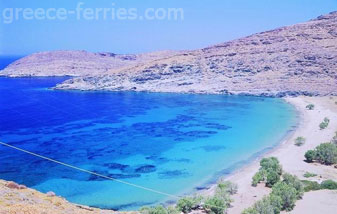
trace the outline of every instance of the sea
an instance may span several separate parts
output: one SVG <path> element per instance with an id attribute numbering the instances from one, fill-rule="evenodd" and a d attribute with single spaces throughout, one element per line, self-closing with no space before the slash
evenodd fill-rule
<path id="1" fill-rule="evenodd" d="M 195 193 L 212 185 L 220 178 L 228 175 L 275 147 L 296 127 L 298 117 L 295 108 L 282 99 L 261 97 L 164 93 L 128 92 L 92 92 L 52 90 L 53 86 L 67 79 L 63 77 L 23 78 L 14 78 L 0 77 L 0 141 L 25 150 L 83 169 L 112 178 L 108 179 L 71 168 L 7 147 L 0 145 L 0 179 L 11 180 L 46 193 L 52 191 L 72 202 L 95 207 L 117 210 L 134 210 L 141 207 L 175 202 L 176 197 Z"/>

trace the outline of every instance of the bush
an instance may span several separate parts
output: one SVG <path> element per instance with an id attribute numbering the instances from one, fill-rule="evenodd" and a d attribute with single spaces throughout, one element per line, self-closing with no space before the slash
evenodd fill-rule
<path id="1" fill-rule="evenodd" d="M 188 213 L 192 211 L 192 210 L 197 208 L 201 202 L 202 201 L 202 197 L 185 197 L 181 199 L 177 202 L 177 209 L 182 212 L 184 213 Z"/>
<path id="2" fill-rule="evenodd" d="M 303 195 L 304 191 L 304 187 L 302 183 L 297 177 L 297 176 L 289 174 L 290 173 L 286 173 L 284 174 L 283 175 L 283 182 L 295 188 L 297 193 L 297 199 L 301 199 Z"/>
<path id="3" fill-rule="evenodd" d="M 222 214 L 226 212 L 227 206 L 226 202 L 223 198 L 216 196 L 209 198 L 205 201 L 204 207 L 207 213 L 212 214 Z"/>
<path id="4" fill-rule="evenodd" d="M 322 130 L 328 127 L 330 121 L 326 116 L 321 124 L 320 122 L 319 128 L 320 126 L 321 131 Z"/>
<path id="5" fill-rule="evenodd" d="M 305 107 L 309 110 L 313 110 L 315 106 L 314 104 L 310 104 Z"/>
<path id="6" fill-rule="evenodd" d="M 316 152 L 313 150 L 308 150 L 305 154 L 306 161 L 309 162 L 313 162 L 316 158 Z"/>
<path id="7" fill-rule="evenodd" d="M 143 207 L 140 209 L 140 213 L 143 214 L 168 214 L 167 210 L 162 206 L 160 205 L 161 206 L 151 207 Z"/>
<path id="8" fill-rule="evenodd" d="M 298 146 L 302 146 L 305 142 L 306 141 L 304 137 L 297 137 L 295 140 L 295 145 Z"/>
<path id="9" fill-rule="evenodd" d="M 263 180 L 264 182 L 265 173 L 266 175 L 265 171 L 262 171 L 262 170 L 258 172 L 253 176 L 252 181 L 252 186 L 256 187 L 258 183 L 262 182 Z"/>
<path id="10" fill-rule="evenodd" d="M 321 189 L 323 189 L 336 190 L 337 188 L 337 182 L 336 182 L 332 180 L 326 180 L 322 182 L 320 186 L 321 186 Z"/>
<path id="11" fill-rule="evenodd" d="M 307 172 L 303 175 L 305 178 L 308 178 L 317 176 L 318 175 L 313 173 Z"/>
<path id="12" fill-rule="evenodd" d="M 303 180 L 301 181 L 304 186 L 304 191 L 306 192 L 320 190 L 321 188 L 320 184 L 318 182 L 314 181 Z"/>
<path id="13" fill-rule="evenodd" d="M 316 147 L 316 155 L 315 159 L 319 162 L 326 165 L 329 165 L 337 163 L 337 146 L 333 144 L 329 143 L 323 143 Z"/>
<path id="14" fill-rule="evenodd" d="M 167 214 L 181 214 L 181 212 L 176 208 L 172 206 L 171 206 L 167 208 Z"/>
<path id="15" fill-rule="evenodd" d="M 282 168 L 280 164 L 279 163 L 278 159 L 274 157 L 269 157 L 271 158 L 263 158 L 260 162 L 260 164 L 261 168 L 267 171 L 270 170 L 270 171 L 274 171 L 278 173 L 280 176 L 282 173 Z"/>
<path id="16" fill-rule="evenodd" d="M 266 196 L 261 200 L 257 201 L 253 206 L 253 207 L 246 209 L 243 212 L 243 214 L 279 214 L 281 210 L 282 202 L 280 197 L 273 195 L 269 195 L 271 196 Z"/>
<path id="17" fill-rule="evenodd" d="M 233 183 L 229 181 L 225 181 L 222 180 L 218 181 L 218 183 L 217 188 L 222 190 L 226 192 L 231 195 L 233 195 L 237 193 L 238 189 L 238 188 L 237 184 Z"/>
<path id="18" fill-rule="evenodd" d="M 289 185 L 284 182 L 279 182 L 273 186 L 271 195 L 277 196 L 281 198 L 281 209 L 284 210 L 289 211 L 293 209 L 295 205 L 296 200 L 298 199 L 298 195 L 296 190 L 293 186 Z"/>
<path id="19" fill-rule="evenodd" d="M 280 181 L 280 174 L 276 173 L 278 172 L 273 171 L 269 171 L 267 174 L 266 182 L 266 186 L 271 187 L 279 181 Z"/>
<path id="20" fill-rule="evenodd" d="M 304 186 L 300 180 L 296 176 L 286 173 L 281 177 L 283 177 L 283 181 L 279 181 L 273 185 L 272 190 L 270 194 L 254 204 L 253 207 L 244 210 L 242 214 L 278 214 L 282 210 L 291 211 L 295 205 L 296 200 L 300 199 L 303 195 L 304 191 Z"/>
<path id="21" fill-rule="evenodd" d="M 252 186 L 256 186 L 259 183 L 263 181 L 266 181 L 266 185 L 270 187 L 271 187 L 277 182 L 280 180 L 280 177 L 282 173 L 282 168 L 277 159 L 278 158 L 272 157 L 268 158 L 263 158 L 260 162 L 260 166 L 259 172 L 258 172 L 253 176 L 252 181 Z"/>

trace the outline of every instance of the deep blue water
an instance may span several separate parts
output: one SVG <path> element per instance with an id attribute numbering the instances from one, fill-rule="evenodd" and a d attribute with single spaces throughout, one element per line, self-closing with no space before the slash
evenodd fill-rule
<path id="1" fill-rule="evenodd" d="M 113 92 L 82 92 L 49 90 L 48 88 L 65 79 L 63 78 L 0 78 L 0 140 L 15 146 L 79 167 L 170 194 L 179 195 L 201 188 L 213 181 L 219 176 L 231 171 L 260 152 L 274 146 L 294 127 L 296 119 L 295 109 L 280 99 L 237 96 L 153 93 Z M 44 192 L 53 191 L 73 202 L 103 208 L 128 210 L 172 200 L 171 198 L 86 174 L 4 147 L 0 145 L 0 178 L 15 181 Z"/>

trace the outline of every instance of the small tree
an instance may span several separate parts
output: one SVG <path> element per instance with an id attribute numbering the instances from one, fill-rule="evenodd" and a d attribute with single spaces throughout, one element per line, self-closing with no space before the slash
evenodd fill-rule
<path id="1" fill-rule="evenodd" d="M 336 164 L 337 162 L 337 146 L 333 144 L 329 143 L 323 143 L 316 147 L 316 159 L 321 163 L 327 165 Z"/>
<path id="2" fill-rule="evenodd" d="M 199 205 L 202 199 L 202 197 L 185 197 L 181 199 L 180 199 L 177 204 L 177 209 L 182 212 L 184 213 L 188 213 L 192 211 L 192 210 L 197 208 Z"/>
<path id="3" fill-rule="evenodd" d="M 282 175 L 283 179 L 283 182 L 295 188 L 297 193 L 297 199 L 301 199 L 303 195 L 304 191 L 304 187 L 302 183 L 297 177 L 297 176 L 289 174 L 290 173 L 286 173 Z"/>
<path id="4" fill-rule="evenodd" d="M 270 171 L 267 173 L 266 186 L 271 187 L 279 181 L 280 181 L 280 174 L 278 174 L 278 173 L 274 171 Z"/>
<path id="5" fill-rule="evenodd" d="M 212 196 L 214 197 L 208 198 L 205 202 L 204 207 L 207 213 L 212 214 L 224 214 L 227 208 L 226 202 L 223 198 L 216 196 Z"/>
<path id="6" fill-rule="evenodd" d="M 261 171 L 258 172 L 253 176 L 252 181 L 252 186 L 256 187 L 258 183 L 262 182 L 263 180 L 264 182 L 264 179 L 266 172 L 261 170 Z"/>
<path id="7" fill-rule="evenodd" d="M 284 210 L 288 211 L 292 210 L 295 205 L 295 204 L 297 197 L 297 192 L 295 188 L 283 182 L 279 182 L 273 186 L 271 194 L 277 196 L 281 198 L 281 202 L 282 210 Z"/>
<path id="8" fill-rule="evenodd" d="M 313 110 L 315 106 L 314 104 L 310 104 L 305 107 L 309 110 Z"/>
<path id="9" fill-rule="evenodd" d="M 252 186 L 256 186 L 259 183 L 263 181 L 266 181 L 266 185 L 270 187 L 280 180 L 280 177 L 282 173 L 282 168 L 280 164 L 279 163 L 278 159 L 274 157 L 269 157 L 271 158 L 263 158 L 260 162 L 260 166 L 259 172 L 258 172 L 253 176 L 252 185 Z"/>

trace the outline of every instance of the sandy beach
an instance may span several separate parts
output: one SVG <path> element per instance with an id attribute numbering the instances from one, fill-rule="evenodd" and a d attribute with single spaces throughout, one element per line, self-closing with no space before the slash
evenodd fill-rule
<path id="1" fill-rule="evenodd" d="M 287 102 L 295 106 L 300 115 L 298 128 L 293 132 L 278 146 L 273 150 L 262 157 L 268 157 L 273 156 L 278 158 L 283 167 L 284 171 L 296 175 L 301 179 L 305 179 L 302 175 L 306 172 L 314 173 L 319 176 L 307 179 L 320 182 L 327 179 L 337 180 L 337 170 L 332 166 L 325 166 L 318 164 L 309 164 L 304 161 L 304 155 L 307 150 L 312 149 L 321 143 L 330 141 L 337 130 L 337 104 L 335 104 L 337 97 L 297 97 L 295 98 L 285 98 Z M 249 165 L 239 170 L 232 175 L 227 177 L 227 180 L 237 183 L 239 187 L 238 194 L 233 196 L 233 207 L 228 210 L 228 214 L 238 214 L 255 203 L 258 200 L 269 193 L 270 189 L 261 184 L 256 187 L 251 186 L 252 177 L 258 170 L 261 157 Z M 317 192 L 305 193 L 304 198 L 296 203 L 299 205 L 294 209 L 295 213 L 318 213 L 313 209 L 308 209 L 308 207 L 313 206 L 314 202 L 325 201 L 325 197 L 329 201 L 333 200 L 337 201 L 337 191 L 319 191 Z M 324 204 L 320 203 L 319 209 L 325 210 L 325 214 L 335 213 L 337 207 L 337 203 L 328 203 Z M 326 116 L 331 120 L 328 128 L 320 131 L 319 125 Z M 306 138 L 305 144 L 299 147 L 294 145 L 294 140 L 301 135 Z M 309 104 L 315 104 L 315 110 L 307 110 L 306 107 Z"/>

